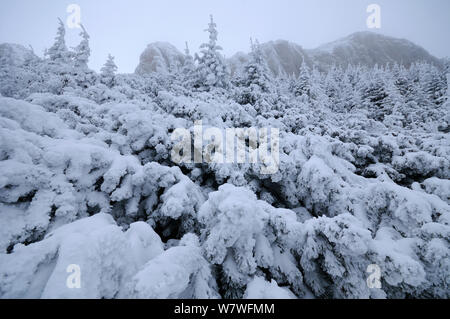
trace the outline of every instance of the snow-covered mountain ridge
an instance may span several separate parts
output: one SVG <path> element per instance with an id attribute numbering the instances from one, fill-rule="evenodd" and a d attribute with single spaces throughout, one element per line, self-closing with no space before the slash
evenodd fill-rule
<path id="1" fill-rule="evenodd" d="M 357 32 L 336 41 L 320 46 L 315 49 L 305 49 L 300 45 L 284 40 L 271 41 L 261 44 L 261 49 L 271 71 L 275 74 L 282 72 L 288 75 L 294 74 L 298 75 L 300 66 L 303 61 L 310 67 L 316 66 L 323 71 L 327 70 L 334 65 L 345 67 L 350 64 L 368 66 L 392 64 L 398 63 L 407 67 L 416 62 L 426 62 L 438 66 L 442 66 L 442 61 L 428 53 L 425 49 L 407 40 L 387 36 L 372 32 Z M 169 70 L 183 60 L 184 54 L 169 43 L 156 42 L 148 45 L 147 49 L 142 54 L 136 73 L 140 74 L 154 72 L 158 69 L 165 71 Z M 226 60 L 232 72 L 240 71 L 250 57 L 247 53 L 239 52 Z"/>

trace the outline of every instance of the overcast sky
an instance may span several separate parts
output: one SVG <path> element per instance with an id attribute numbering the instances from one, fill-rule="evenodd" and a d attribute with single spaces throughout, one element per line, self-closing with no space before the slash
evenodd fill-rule
<path id="1" fill-rule="evenodd" d="M 228 57 L 238 51 L 249 51 L 249 37 L 257 38 L 261 42 L 279 39 L 285 39 L 299 44 L 308 49 L 333 41 L 357 31 L 369 30 L 366 25 L 367 16 L 366 9 L 369 4 L 375 3 L 381 6 L 381 28 L 377 32 L 410 40 L 422 46 L 432 54 L 438 57 L 450 56 L 450 0 L 243 0 L 50 0 L 0 0 L 0 43 L 9 42 L 32 46 L 38 55 L 42 55 L 44 49 L 51 46 L 56 33 L 58 16 L 65 22 L 69 15 L 66 11 L 68 4 L 78 4 L 81 9 L 81 21 L 90 34 L 92 54 L 90 64 L 93 69 L 98 70 L 105 61 L 108 53 L 114 55 L 120 72 L 133 72 L 138 63 L 140 55 L 148 43 L 159 41 L 168 41 L 181 50 L 185 47 L 183 42 L 188 41 L 192 52 L 197 51 L 200 44 L 208 39 L 204 30 L 209 20 L 209 14 L 213 14 L 219 30 L 219 43 L 224 49 L 224 54 Z M 79 41 L 79 29 L 67 29 L 67 44 L 74 47 Z"/>

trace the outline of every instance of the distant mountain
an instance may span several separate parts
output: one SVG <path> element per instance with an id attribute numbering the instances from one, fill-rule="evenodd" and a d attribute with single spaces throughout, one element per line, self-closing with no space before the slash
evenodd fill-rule
<path id="1" fill-rule="evenodd" d="M 316 49 L 308 51 L 310 57 L 322 68 L 327 68 L 333 65 L 347 66 L 349 64 L 359 64 L 368 66 L 372 66 L 376 64 L 383 65 L 397 63 L 408 66 L 417 61 L 422 61 L 441 66 L 440 60 L 430 54 L 423 48 L 407 40 L 395 38 L 371 32 L 358 32 L 339 40 L 323 45 Z"/>
<path id="2" fill-rule="evenodd" d="M 337 41 L 326 44 L 311 50 L 304 49 L 300 45 L 284 40 L 271 41 L 260 45 L 270 70 L 275 74 L 282 72 L 286 74 L 297 74 L 303 60 L 310 66 L 316 65 L 319 69 L 324 70 L 336 65 L 345 67 L 349 64 L 359 64 L 368 66 L 398 63 L 407 66 L 418 61 L 422 61 L 442 66 L 442 61 L 428 53 L 425 49 L 407 40 L 395 38 L 371 32 L 358 32 Z M 185 56 L 173 46 L 168 43 L 157 42 L 149 45 L 142 55 L 135 73 L 142 74 L 159 70 L 165 72 L 181 64 Z M 238 52 L 227 60 L 232 72 L 238 72 L 248 60 L 248 53 Z"/>
<path id="3" fill-rule="evenodd" d="M 18 44 L 2 43 L 4 44 L 0 44 L 0 65 L 19 66 L 23 65 L 28 61 L 36 59 L 39 59 L 33 52 L 32 50 Z"/>
<path id="4" fill-rule="evenodd" d="M 170 71 L 171 69 L 180 67 L 184 62 L 185 56 L 175 47 L 171 44 L 166 42 L 156 42 L 148 45 L 140 57 L 140 62 L 135 71 L 135 73 L 140 74 L 144 74 L 154 72 L 161 72 L 166 73 Z"/>
<path id="5" fill-rule="evenodd" d="M 308 65 L 312 65 L 313 62 L 307 51 L 297 44 L 284 40 L 278 40 L 261 44 L 261 47 L 263 54 L 270 69 L 274 74 L 278 74 L 282 72 L 289 74 L 297 73 L 303 61 L 305 61 Z M 244 53 L 238 53 L 230 58 L 228 61 L 232 72 L 235 72 L 242 68 L 248 60 L 248 55 Z"/>

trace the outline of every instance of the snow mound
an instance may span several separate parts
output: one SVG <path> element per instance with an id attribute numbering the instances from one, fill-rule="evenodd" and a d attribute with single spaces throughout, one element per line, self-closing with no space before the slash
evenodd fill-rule
<path id="1" fill-rule="evenodd" d="M 246 299 L 296 299 L 295 295 L 287 289 L 279 287 L 275 281 L 268 282 L 263 278 L 259 277 L 255 277 L 248 285 L 244 297 Z"/>
<path id="2" fill-rule="evenodd" d="M 118 295 L 139 267 L 163 252 L 161 240 L 148 225 L 132 224 L 129 230 L 125 233 L 116 224 L 111 215 L 105 214 L 98 214 L 94 216 L 79 220 L 56 229 L 45 237 L 42 241 L 26 246 L 20 244 L 15 246 L 12 254 L 0 255 L 0 298 L 80 298 L 87 299 L 96 298 L 112 298 Z M 79 270 L 79 287 L 71 287 L 71 280 L 72 266 Z"/>

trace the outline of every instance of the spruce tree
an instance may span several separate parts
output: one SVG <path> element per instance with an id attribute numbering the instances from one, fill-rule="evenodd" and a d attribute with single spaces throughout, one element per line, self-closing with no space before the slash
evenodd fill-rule
<path id="1" fill-rule="evenodd" d="M 386 84 L 385 79 L 387 75 L 386 74 L 383 69 L 382 69 L 377 66 L 375 66 L 370 74 L 367 74 L 366 78 L 362 81 L 361 86 L 362 102 L 363 106 L 365 106 L 369 113 L 370 118 L 374 119 L 378 121 L 382 121 L 387 112 L 388 93 L 386 89 Z"/>
<path id="2" fill-rule="evenodd" d="M 251 39 L 251 51 L 249 56 L 250 58 L 244 67 L 242 74 L 237 81 L 239 87 L 237 90 L 238 94 L 237 98 L 239 103 L 244 104 L 253 104 L 258 111 L 273 109 L 267 103 L 271 104 L 276 99 L 271 94 L 276 91 L 273 85 L 273 80 L 259 44 L 258 41 L 253 42 Z"/>
<path id="3" fill-rule="evenodd" d="M 300 72 L 298 78 L 295 82 L 293 89 L 296 96 L 301 96 L 305 95 L 308 96 L 310 95 L 311 87 L 311 76 L 309 67 L 308 67 L 304 61 L 303 61 L 300 68 Z"/>
<path id="4" fill-rule="evenodd" d="M 91 52 L 89 45 L 89 40 L 90 38 L 83 25 L 80 25 L 82 29 L 80 35 L 82 39 L 80 43 L 75 49 L 75 66 L 77 67 L 86 68 L 88 67 L 88 63 Z"/>
<path id="5" fill-rule="evenodd" d="M 350 78 L 346 71 L 343 75 L 341 83 L 340 81 L 339 89 L 337 93 L 337 100 L 335 104 L 336 109 L 342 112 L 347 112 L 353 109 L 357 104 L 356 96 L 355 95 L 355 91 L 351 83 Z"/>
<path id="6" fill-rule="evenodd" d="M 341 70 L 336 67 L 337 66 L 332 66 L 330 70 L 328 71 L 324 81 L 325 92 L 326 94 L 332 102 L 336 102 L 338 100 L 339 92 L 339 85 L 341 80 L 342 75 Z"/>
<path id="7" fill-rule="evenodd" d="M 217 39 L 218 33 L 216 29 L 216 25 L 211 14 L 210 18 L 210 22 L 206 30 L 209 34 L 209 42 L 201 45 L 201 56 L 196 55 L 196 59 L 198 62 L 198 70 L 196 87 L 201 90 L 209 90 L 214 87 L 219 88 L 228 88 L 230 84 L 229 74 L 229 70 L 222 56 L 219 51 L 223 49 L 217 44 Z"/>
<path id="8" fill-rule="evenodd" d="M 182 81 L 184 86 L 189 88 L 193 86 L 193 79 L 195 76 L 196 68 L 194 59 L 190 53 L 190 52 L 187 41 L 185 44 L 185 54 L 184 63 L 181 70 L 181 75 Z"/>
<path id="9" fill-rule="evenodd" d="M 321 74 L 316 66 L 314 66 L 311 72 L 310 77 L 310 86 L 309 99 L 311 103 L 312 101 L 313 106 L 322 108 L 330 106 L 330 100 L 326 93 L 324 86 L 322 74 Z"/>
<path id="10" fill-rule="evenodd" d="M 253 43 L 251 40 L 251 46 L 250 61 L 245 65 L 244 69 L 243 84 L 247 87 L 254 86 L 262 92 L 269 93 L 271 90 L 271 80 L 270 72 L 262 52 L 259 42 L 257 40 Z"/>
<path id="11" fill-rule="evenodd" d="M 101 74 L 102 82 L 108 86 L 112 86 L 114 83 L 115 78 L 115 74 L 117 70 L 117 67 L 114 61 L 114 58 L 110 53 L 106 62 L 102 68 L 101 69 Z"/>
<path id="12" fill-rule="evenodd" d="M 59 25 L 56 38 L 53 46 L 48 49 L 45 54 L 52 62 L 61 63 L 68 63 L 71 61 L 72 55 L 69 51 L 66 45 L 65 38 L 65 29 L 64 24 L 61 19 L 57 19 L 59 20 Z"/>
<path id="13" fill-rule="evenodd" d="M 438 105 L 444 102 L 447 88 L 445 76 L 434 66 L 429 64 L 421 63 L 419 69 L 420 82 L 422 83 L 422 87 L 425 94 L 429 101 L 433 104 Z"/>

